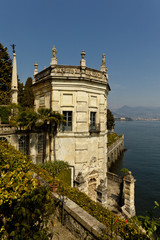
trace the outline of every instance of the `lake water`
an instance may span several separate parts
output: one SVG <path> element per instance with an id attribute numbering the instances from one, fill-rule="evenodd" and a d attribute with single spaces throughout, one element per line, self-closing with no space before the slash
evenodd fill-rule
<path id="1" fill-rule="evenodd" d="M 143 214 L 154 206 L 154 202 L 155 200 L 160 203 L 160 121 L 116 121 L 115 131 L 119 134 L 124 134 L 125 142 L 125 147 L 127 150 L 121 158 L 115 165 L 112 171 L 118 174 L 120 173 L 120 169 L 125 168 L 129 169 L 132 173 L 136 180 L 135 187 L 136 211 L 137 215 Z"/>

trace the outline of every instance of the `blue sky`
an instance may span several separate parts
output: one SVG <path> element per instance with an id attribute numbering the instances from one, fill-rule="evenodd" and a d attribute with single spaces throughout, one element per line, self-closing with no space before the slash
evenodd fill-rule
<path id="1" fill-rule="evenodd" d="M 21 82 L 25 82 L 29 76 L 33 77 L 34 64 L 37 60 L 39 71 L 50 65 L 52 54 L 52 48 L 54 44 L 57 49 L 58 64 L 75 65 L 79 65 L 81 57 L 80 54 L 83 49 L 86 53 L 86 63 L 88 67 L 100 69 L 102 53 L 106 53 L 106 64 L 108 69 L 109 81 L 111 88 L 108 99 L 108 103 L 110 108 L 120 107 L 124 105 L 135 106 L 160 106 L 160 8 L 160 0 L 58 0 L 1 0 L 0 23 L 0 42 L 9 49 L 9 53 L 12 57 L 12 52 L 10 44 L 15 43 L 16 47 L 18 74 Z"/>

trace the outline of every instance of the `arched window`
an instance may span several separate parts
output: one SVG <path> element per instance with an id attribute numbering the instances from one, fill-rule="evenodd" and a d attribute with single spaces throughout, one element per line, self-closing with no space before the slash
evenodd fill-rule
<path id="1" fill-rule="evenodd" d="M 19 151 L 24 152 L 22 153 L 27 154 L 27 137 L 25 136 L 21 136 L 19 139 Z"/>

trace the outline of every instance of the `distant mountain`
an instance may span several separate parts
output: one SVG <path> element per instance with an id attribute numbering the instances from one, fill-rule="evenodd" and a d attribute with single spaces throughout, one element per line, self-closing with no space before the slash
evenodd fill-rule
<path id="1" fill-rule="evenodd" d="M 125 105 L 125 106 L 122 107 L 117 109 L 113 109 L 111 110 L 115 118 L 125 117 L 135 119 L 160 119 L 160 107 L 140 107 L 142 106 L 136 107 L 130 107 Z"/>

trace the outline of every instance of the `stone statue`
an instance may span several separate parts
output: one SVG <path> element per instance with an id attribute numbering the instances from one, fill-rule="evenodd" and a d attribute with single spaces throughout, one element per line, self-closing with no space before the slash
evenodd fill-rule
<path id="1" fill-rule="evenodd" d="M 17 45 L 13 44 L 11 46 L 13 50 L 13 53 L 15 53 L 15 46 Z"/>

